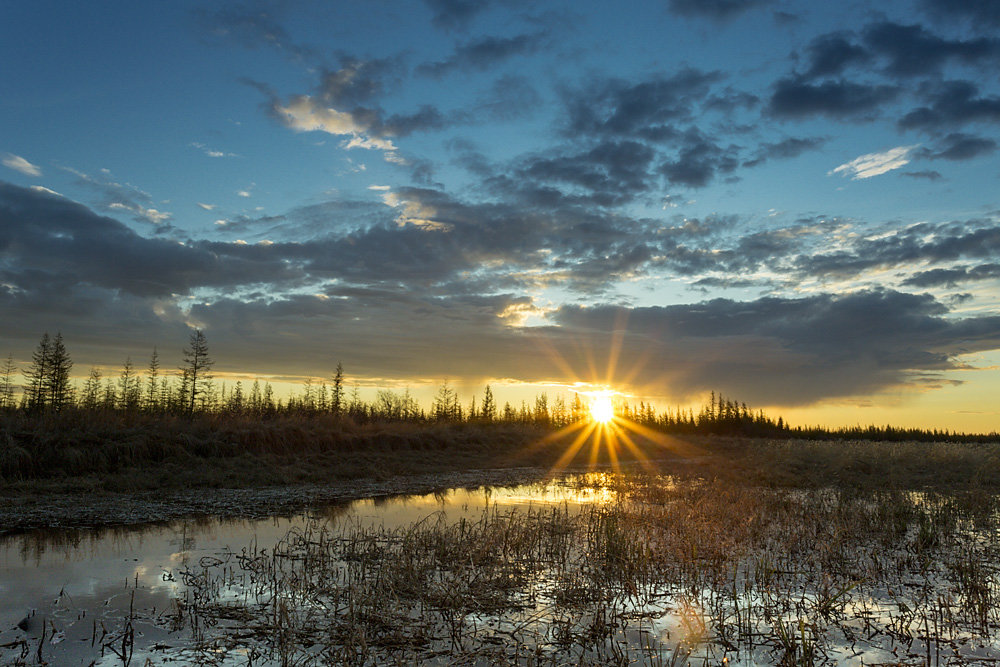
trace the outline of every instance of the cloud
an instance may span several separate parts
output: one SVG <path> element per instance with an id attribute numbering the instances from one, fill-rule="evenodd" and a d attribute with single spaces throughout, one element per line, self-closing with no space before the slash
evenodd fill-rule
<path id="1" fill-rule="evenodd" d="M 554 316 L 561 326 L 593 341 L 602 337 L 609 340 L 624 327 L 624 354 L 619 364 L 625 373 L 636 373 L 647 386 L 665 385 L 682 394 L 696 394 L 714 387 L 727 393 L 767 404 L 800 405 L 832 398 L 867 394 L 917 383 L 919 377 L 955 368 L 954 356 L 1000 347 L 1000 317 L 990 316 L 956 319 L 949 317 L 947 308 L 928 295 L 914 295 L 888 290 L 873 290 L 838 296 L 825 294 L 795 299 L 769 297 L 747 302 L 718 299 L 697 304 L 629 309 L 607 306 L 591 308 L 564 306 Z"/>
<path id="2" fill-rule="evenodd" d="M 922 288 L 939 287 L 954 288 L 962 283 L 976 281 L 996 279 L 1000 278 L 1000 263 L 989 263 L 972 267 L 940 268 L 923 271 L 914 274 L 903 281 L 904 285 Z"/>
<path id="3" fill-rule="evenodd" d="M 228 157 L 238 157 L 238 155 L 234 153 L 229 153 L 208 148 L 206 145 L 198 142 L 193 142 L 189 145 L 198 149 L 204 154 L 209 157 L 215 158 Z"/>
<path id="4" fill-rule="evenodd" d="M 522 76 L 508 74 L 497 79 L 483 98 L 476 105 L 474 114 L 478 115 L 483 111 L 496 120 L 507 121 L 529 116 L 541 106 L 542 97 L 526 78 Z"/>
<path id="5" fill-rule="evenodd" d="M 424 0 L 425 4 L 432 10 L 432 23 L 437 27 L 445 29 L 465 29 L 474 17 L 489 7 L 489 2 L 482 0 Z"/>
<path id="6" fill-rule="evenodd" d="M 921 157 L 929 159 L 966 160 L 995 152 L 998 143 L 992 139 L 974 136 L 963 133 L 952 133 L 943 138 L 941 143 L 935 150 L 925 149 L 921 152 Z"/>
<path id="7" fill-rule="evenodd" d="M 99 195 L 96 206 L 103 211 L 118 213 L 123 211 L 129 213 L 136 222 L 158 226 L 161 233 L 173 230 L 166 222 L 172 218 L 172 213 L 155 209 L 152 197 L 149 193 L 131 184 L 118 181 L 108 169 L 102 169 L 96 174 L 88 174 L 72 168 L 62 168 L 77 177 L 77 183 Z"/>
<path id="8" fill-rule="evenodd" d="M 320 102 L 307 95 L 299 95 L 291 97 L 285 105 L 277 104 L 272 109 L 287 127 L 300 132 L 313 131 L 320 131 L 335 135 L 352 137 L 346 145 L 350 147 L 373 148 L 384 150 L 396 150 L 395 145 L 389 140 L 377 136 L 373 137 L 367 135 L 372 128 L 368 119 L 355 118 L 354 114 L 326 107 Z"/>
<path id="9" fill-rule="evenodd" d="M 984 64 L 996 61 L 1000 55 L 1000 40 L 993 38 L 979 38 L 967 40 L 948 40 L 935 35 L 919 25 L 905 25 L 889 22 L 880 22 L 868 26 L 864 32 L 864 41 L 871 50 L 887 60 L 886 70 L 889 75 L 900 77 L 910 77 L 938 72 L 942 66 L 952 61 L 968 64 Z"/>
<path id="10" fill-rule="evenodd" d="M 896 147 L 880 153 L 865 154 L 833 169 L 829 174 L 837 174 L 857 180 L 871 178 L 905 166 L 910 160 L 910 154 L 918 145 Z"/>
<path id="11" fill-rule="evenodd" d="M 849 41 L 847 35 L 843 33 L 832 33 L 815 38 L 807 48 L 811 63 L 804 77 L 810 79 L 831 76 L 840 76 L 847 67 L 854 65 L 861 65 L 867 63 L 871 58 L 871 54 L 865 49 Z"/>
<path id="12" fill-rule="evenodd" d="M 534 184 L 543 183 L 557 183 L 566 186 L 571 190 L 579 189 L 587 194 L 593 204 L 604 206 L 619 205 L 650 189 L 652 184 L 649 169 L 655 154 L 651 147 L 636 141 L 618 141 L 606 140 L 585 151 L 550 157 L 536 157 L 526 160 L 518 171 L 516 179 Z"/>
<path id="13" fill-rule="evenodd" d="M 719 21 L 732 19 L 754 8 L 770 4 L 772 0 L 669 0 L 669 8 L 675 13 L 682 16 L 706 18 Z"/>
<path id="14" fill-rule="evenodd" d="M 194 13 L 204 30 L 209 34 L 220 39 L 234 41 L 245 48 L 252 49 L 263 47 L 276 49 L 296 62 L 318 60 L 318 54 L 312 47 L 295 43 L 287 32 L 269 11 L 274 11 L 277 6 L 272 3 L 267 5 L 267 9 L 252 9 L 245 7 L 230 6 L 214 11 L 196 9 Z"/>
<path id="15" fill-rule="evenodd" d="M 4 153 L 0 161 L 6 167 L 28 176 L 38 177 L 42 175 L 42 171 L 40 167 L 31 163 L 23 157 L 9 153 Z"/>
<path id="16" fill-rule="evenodd" d="M 921 170 L 921 171 L 901 172 L 900 175 L 916 179 L 922 179 L 930 181 L 940 181 L 943 177 L 937 170 Z"/>
<path id="17" fill-rule="evenodd" d="M 270 115 L 288 128 L 301 132 L 320 131 L 345 138 L 341 147 L 385 150 L 387 161 L 406 163 L 397 153 L 392 137 L 406 136 L 416 132 L 441 129 L 457 119 L 448 119 L 433 105 L 422 105 L 415 112 L 388 114 L 373 101 L 383 92 L 385 80 L 394 76 L 399 64 L 397 59 L 364 60 L 343 56 L 341 69 L 323 71 L 315 94 L 293 95 L 283 102 L 270 87 L 256 82 L 246 81 L 268 98 L 265 107 Z"/>
<path id="18" fill-rule="evenodd" d="M 797 157 L 805 152 L 818 149 L 826 143 L 826 139 L 819 137 L 790 137 L 774 143 L 768 142 L 762 143 L 758 148 L 754 158 L 743 163 L 743 166 L 751 167 L 759 165 L 771 159 L 789 159 Z"/>
<path id="19" fill-rule="evenodd" d="M 485 36 L 457 46 L 452 55 L 441 61 L 422 65 L 417 68 L 418 73 L 439 78 L 455 70 L 486 70 L 515 56 L 528 55 L 535 53 L 541 48 L 546 37 L 546 32 L 540 32 L 506 37 Z"/>
<path id="20" fill-rule="evenodd" d="M 154 208 L 145 208 L 140 205 L 117 202 L 113 202 L 108 205 L 108 209 L 113 211 L 122 210 L 127 211 L 133 214 L 134 219 L 142 220 L 155 225 L 158 225 L 167 221 L 172 217 L 172 213 L 160 211 Z"/>
<path id="21" fill-rule="evenodd" d="M 768 104 L 768 112 L 776 117 L 793 118 L 802 118 L 815 115 L 822 115 L 841 120 L 856 117 L 870 116 L 884 104 L 897 98 L 899 91 L 895 86 L 857 83 L 842 80 L 826 81 L 820 84 L 815 84 L 798 77 L 780 79 L 774 86 L 773 92 Z"/>
<path id="22" fill-rule="evenodd" d="M 676 123 L 693 120 L 701 104 L 707 101 L 713 85 L 723 79 L 721 72 L 705 72 L 692 68 L 684 68 L 670 76 L 652 76 L 636 83 L 618 79 L 597 80 L 581 89 L 566 91 L 564 97 L 568 118 L 566 133 L 569 137 L 588 136 L 622 136 L 653 141 L 661 141 L 679 136 Z"/>
<path id="23" fill-rule="evenodd" d="M 279 258 L 250 258 L 222 243 L 210 251 L 198 244 L 183 244 L 166 239 L 142 237 L 117 220 L 96 214 L 84 206 L 66 199 L 0 182 L 0 252 L 7 275 L 6 282 L 26 292 L 33 292 L 46 286 L 67 291 L 80 283 L 104 289 L 117 290 L 144 297 L 168 297 L 173 294 L 184 294 L 198 287 L 220 287 L 265 281 L 292 280 L 300 273 Z"/>
<path id="24" fill-rule="evenodd" d="M 664 162 L 659 170 L 671 184 L 693 187 L 703 187 L 713 180 L 718 173 L 731 173 L 740 165 L 735 148 L 720 146 L 707 137 L 696 131 L 690 131 L 686 134 L 677 156 Z"/>
<path id="25" fill-rule="evenodd" d="M 199 202 L 198 201 L 197 206 L 204 210 L 209 211 L 211 211 L 218 207 L 214 204 L 208 204 Z"/>
<path id="26" fill-rule="evenodd" d="M 954 369 L 954 355 L 1000 348 L 1000 318 L 985 315 L 961 320 L 931 297 L 883 290 L 792 299 L 775 297 L 746 301 L 723 300 L 645 308 L 564 306 L 547 312 L 523 292 L 552 285 L 583 291 L 590 301 L 609 286 L 659 267 L 700 280 L 766 271 L 776 281 L 893 266 L 908 267 L 978 258 L 971 266 L 939 266 L 963 274 L 912 277 L 913 285 L 994 277 L 1000 256 L 1000 231 L 988 220 L 918 225 L 889 235 L 853 236 L 844 222 L 807 220 L 790 227 L 739 234 L 744 218 L 678 219 L 677 224 L 601 214 L 586 206 L 534 210 L 506 202 L 468 203 L 428 188 L 395 188 L 386 202 L 329 202 L 291 211 L 284 216 L 247 222 L 239 232 L 248 243 L 145 238 L 120 223 L 64 198 L 0 183 L 0 306 L 13 323 L 9 337 L 31 345 L 43 329 L 60 327 L 68 339 L 115 340 L 114 355 L 171 336 L 183 346 L 186 320 L 205 324 L 220 361 L 232 369 L 312 374 L 341 359 L 353 372 L 402 377 L 510 377 L 540 381 L 562 374 L 547 350 L 556 349 L 581 376 L 588 374 L 588 361 L 610 349 L 618 322 L 626 322 L 620 367 L 638 386 L 669 392 L 679 399 L 712 388 L 763 403 L 797 404 L 915 385 L 915 377 Z M 280 230 L 283 225 L 316 233 L 293 241 L 254 242 L 261 232 Z M 629 162 L 619 143 L 609 143 L 602 158 L 611 173 Z M 519 327 L 509 313 L 535 311 L 544 326 Z"/>
<path id="27" fill-rule="evenodd" d="M 929 104 L 910 111 L 898 123 L 902 129 L 918 129 L 933 133 L 948 128 L 959 127 L 972 122 L 984 122 L 995 123 L 1000 122 L 1000 97 L 979 97 L 979 89 L 976 84 L 963 80 L 948 80 L 931 86 L 927 97 Z"/>
<path id="28" fill-rule="evenodd" d="M 942 17 L 963 20 L 967 20 L 972 26 L 1000 26 L 1000 6 L 993 0 L 922 0 L 922 5 L 936 17 Z"/>

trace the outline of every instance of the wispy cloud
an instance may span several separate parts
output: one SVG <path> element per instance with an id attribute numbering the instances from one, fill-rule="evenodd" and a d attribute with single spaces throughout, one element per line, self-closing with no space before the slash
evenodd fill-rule
<path id="1" fill-rule="evenodd" d="M 866 154 L 845 163 L 828 172 L 829 175 L 837 174 L 857 180 L 874 177 L 902 167 L 910 162 L 909 154 L 920 145 L 916 145 L 896 147 L 883 152 Z"/>
<path id="2" fill-rule="evenodd" d="M 5 166 L 28 176 L 38 177 L 42 175 L 42 171 L 40 167 L 31 163 L 23 157 L 9 153 L 5 153 L 0 161 Z"/>
<path id="3" fill-rule="evenodd" d="M 189 145 L 203 152 L 206 156 L 215 158 L 230 157 L 239 157 L 237 154 L 229 152 L 220 151 L 210 148 L 203 143 L 193 142 Z"/>

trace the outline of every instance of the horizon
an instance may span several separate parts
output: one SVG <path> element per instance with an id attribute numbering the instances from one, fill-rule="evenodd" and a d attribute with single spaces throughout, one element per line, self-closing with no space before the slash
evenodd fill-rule
<path id="1" fill-rule="evenodd" d="M 1000 80 L 1000 5 L 973 1 L 907 0 L 870 8 L 788 0 L 673 1 L 609 7 L 599 3 L 439 0 L 357 4 L 302 1 L 284 3 L 105 3 L 96 9 L 63 0 L 14 5 L 0 31 L 0 56 L 11 65 L 0 107 L 0 355 L 25 369 L 42 332 L 63 332 L 78 382 L 95 366 L 114 378 L 128 356 L 141 374 L 155 346 L 167 371 L 176 367 L 191 330 L 204 329 L 219 377 L 275 377 L 290 394 L 306 379 L 330 376 L 338 363 L 368 391 L 411 388 L 423 406 L 447 379 L 467 403 L 489 383 L 501 405 L 572 386 L 611 390 L 662 408 L 704 405 L 713 390 L 799 425 L 844 426 L 876 424 L 978 433 L 997 432 L 1000 388 Z"/>

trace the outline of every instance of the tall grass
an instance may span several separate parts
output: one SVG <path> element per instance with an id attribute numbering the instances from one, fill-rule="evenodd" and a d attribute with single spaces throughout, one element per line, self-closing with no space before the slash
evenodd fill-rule
<path id="1" fill-rule="evenodd" d="M 672 483 L 651 477 L 616 480 L 617 499 L 573 513 L 565 506 L 514 510 L 489 507 L 478 519 L 449 522 L 436 515 L 404 528 L 371 528 L 349 523 L 313 523 L 289 533 L 272 551 L 233 551 L 187 572 L 192 590 L 179 604 L 182 614 L 203 626 L 219 623 L 215 636 L 241 637 L 232 644 L 278 664 L 770 664 L 793 665 L 835 664 L 846 660 L 898 664 L 958 664 L 1000 659 L 1000 584 L 994 564 L 1000 561 L 1000 499 L 972 494 L 835 489 L 779 490 L 733 486 L 723 481 Z"/>

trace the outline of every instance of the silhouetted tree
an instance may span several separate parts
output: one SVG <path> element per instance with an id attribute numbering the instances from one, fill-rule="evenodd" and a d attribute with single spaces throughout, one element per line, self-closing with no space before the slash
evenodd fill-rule
<path id="1" fill-rule="evenodd" d="M 141 398 L 141 387 L 139 378 L 136 374 L 132 363 L 130 357 L 127 357 L 118 380 L 118 407 L 122 410 L 129 412 L 133 412 L 139 409 Z"/>
<path id="2" fill-rule="evenodd" d="M 48 372 L 45 384 L 45 389 L 48 396 L 48 404 L 52 410 L 59 411 L 71 404 L 73 397 L 73 391 L 70 381 L 70 372 L 73 364 L 65 347 L 61 333 L 57 333 L 52 341 L 48 366 Z"/>
<path id="3" fill-rule="evenodd" d="M 150 411 L 156 411 L 158 408 L 158 380 L 160 364 L 158 353 L 154 346 L 147 372 L 146 385 L 145 408 Z"/>
<path id="4" fill-rule="evenodd" d="M 2 369 L 0 369 L 0 409 L 7 409 L 15 407 L 14 396 L 14 386 L 12 377 L 18 370 L 14 367 L 12 354 L 10 354 L 7 359 Z"/>
<path id="5" fill-rule="evenodd" d="M 343 373 L 343 369 L 342 365 L 339 361 L 333 379 L 333 384 L 330 401 L 330 408 L 332 413 L 339 416 L 342 412 L 344 400 Z"/>
<path id="6" fill-rule="evenodd" d="M 41 338 L 37 347 L 32 356 L 31 366 L 23 373 L 25 380 L 25 389 L 23 399 L 26 409 L 33 411 L 42 409 L 46 403 L 46 394 L 45 390 L 46 380 L 48 376 L 52 342 L 49 335 L 46 331 Z"/>
<path id="7" fill-rule="evenodd" d="M 189 347 L 183 351 L 182 384 L 184 391 L 184 400 L 185 408 L 188 413 L 194 412 L 198 398 L 206 399 L 211 386 L 211 379 L 210 370 L 214 362 L 209 356 L 207 341 L 201 329 L 196 329 L 190 336 Z"/>
<path id="8" fill-rule="evenodd" d="M 101 400 L 102 385 L 101 380 L 101 371 L 96 367 L 92 367 L 84 386 L 80 404 L 85 410 L 95 410 L 99 407 Z"/>
<path id="9" fill-rule="evenodd" d="M 497 407 L 490 385 L 487 384 L 485 390 L 482 405 L 480 410 L 480 414 L 483 419 L 487 421 L 493 421 L 497 415 Z"/>

